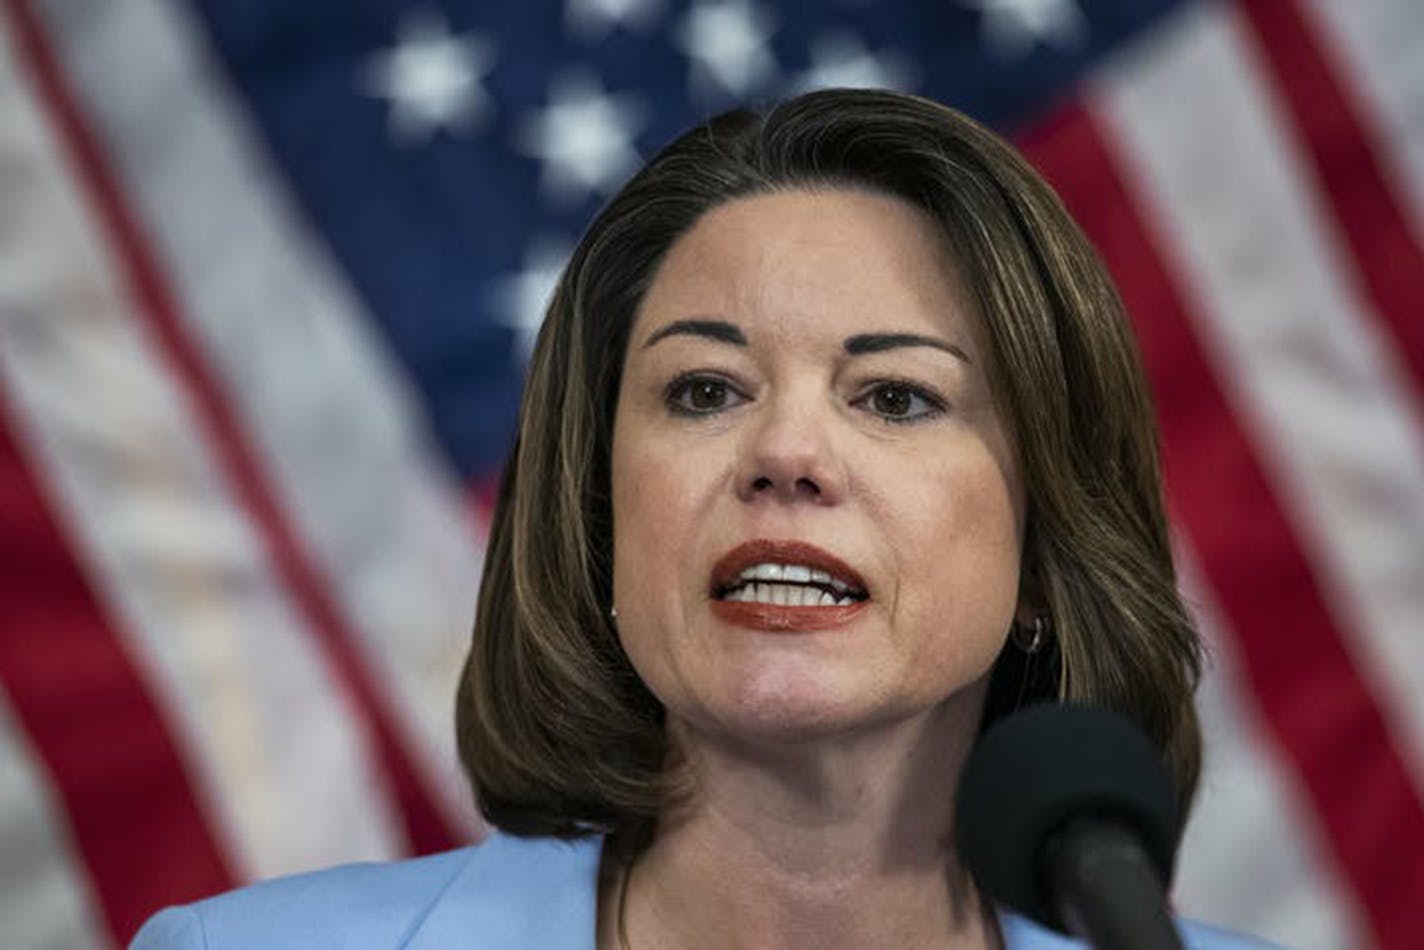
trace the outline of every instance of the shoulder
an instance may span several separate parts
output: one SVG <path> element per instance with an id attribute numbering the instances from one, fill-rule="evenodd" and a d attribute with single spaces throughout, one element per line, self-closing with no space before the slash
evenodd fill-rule
<path id="1" fill-rule="evenodd" d="M 321 946 L 332 942 L 332 927 L 370 934 L 370 946 L 399 946 L 404 935 L 448 884 L 461 874 L 480 849 L 464 849 L 406 861 L 354 864 L 267 881 L 181 907 L 171 908 L 150 920 L 131 945 L 135 948 L 273 946 Z"/>
<path id="2" fill-rule="evenodd" d="M 1086 944 L 1042 927 L 1026 918 L 1003 911 L 1000 915 L 1000 924 L 1007 950 L 1078 950 Z M 1178 920 L 1177 927 L 1187 950 L 1283 950 L 1277 945 L 1249 935 L 1234 932 L 1187 920 Z"/>
<path id="3" fill-rule="evenodd" d="M 322 947 L 369 948 L 441 946 L 450 934 L 482 934 L 478 947 L 520 946 L 532 927 L 540 934 L 585 932 L 592 943 L 597 867 L 601 838 L 568 843 L 552 839 L 522 839 L 495 833 L 477 846 L 411 860 L 350 865 L 264 882 L 189 905 L 167 909 L 150 920 L 133 940 L 132 950 Z"/>

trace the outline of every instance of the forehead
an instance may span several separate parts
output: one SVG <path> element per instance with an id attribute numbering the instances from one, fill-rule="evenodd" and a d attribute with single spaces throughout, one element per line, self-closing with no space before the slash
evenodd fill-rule
<path id="1" fill-rule="evenodd" d="M 786 318 L 815 313 L 822 321 L 855 317 L 879 322 L 910 320 L 944 329 L 957 328 L 964 319 L 958 272 L 938 225 L 925 212 L 900 199 L 873 192 L 845 189 L 783 191 L 737 199 L 712 209 L 672 245 L 639 309 L 639 324 L 645 328 L 689 316 L 689 310 L 712 310 L 727 319 Z"/>

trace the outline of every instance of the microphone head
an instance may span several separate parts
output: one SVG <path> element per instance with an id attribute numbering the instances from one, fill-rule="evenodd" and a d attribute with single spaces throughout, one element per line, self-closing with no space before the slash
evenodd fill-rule
<path id="1" fill-rule="evenodd" d="M 1067 932 L 1046 882 L 1043 865 L 1045 845 L 1065 825 L 1078 818 L 1117 819 L 1136 831 L 1166 886 L 1170 881 L 1181 830 L 1172 783 L 1157 749 L 1134 722 L 1099 707 L 1044 703 L 1013 714 L 990 727 L 971 753 L 961 778 L 955 808 L 955 832 L 960 859 L 992 899 L 1051 928 Z"/>

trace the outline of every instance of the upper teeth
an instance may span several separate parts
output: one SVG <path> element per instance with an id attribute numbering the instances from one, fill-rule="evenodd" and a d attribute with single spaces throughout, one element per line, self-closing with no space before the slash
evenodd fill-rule
<path id="1" fill-rule="evenodd" d="M 795 584 L 775 583 L 749 583 L 728 592 L 723 599 L 729 601 L 762 603 L 798 607 L 820 607 L 849 606 L 857 601 L 850 595 L 838 596 L 815 587 Z"/>
<path id="2" fill-rule="evenodd" d="M 852 588 L 850 584 L 823 571 L 802 565 L 766 562 L 745 568 L 738 577 L 744 581 L 782 581 L 792 583 L 819 583 L 831 586 L 839 596 Z"/>

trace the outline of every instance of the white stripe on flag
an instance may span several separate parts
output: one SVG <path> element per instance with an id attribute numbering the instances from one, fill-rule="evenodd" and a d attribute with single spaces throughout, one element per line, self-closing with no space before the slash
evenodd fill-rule
<path id="1" fill-rule="evenodd" d="M 42 770 L 30 751 L 11 714 L 4 693 L 0 692 L 0 813 L 0 913 L 4 945 L 35 950 L 83 950 L 108 946 L 105 927 L 93 915 L 95 905 L 82 864 L 69 849 L 62 808 L 53 805 Z"/>
<path id="2" fill-rule="evenodd" d="M 352 712 L 299 626 L 247 523 L 242 521 L 178 390 L 143 333 L 64 171 L 69 163 L 56 147 L 11 56 L 0 57 L 0 163 L 7 172 L 0 205 L 0 379 L 37 469 L 49 481 L 65 531 L 170 719 L 229 851 L 247 875 L 263 876 L 343 860 L 387 857 L 395 852 L 388 806 L 352 727 Z"/>
<path id="3" fill-rule="evenodd" d="M 1191 556 L 1179 546 L 1177 560 L 1181 588 L 1196 617 L 1208 651 L 1208 664 L 1197 700 L 1205 742 L 1203 771 L 1196 804 L 1183 842 L 1173 897 L 1177 910 L 1185 916 L 1236 929 L 1279 942 L 1285 946 L 1343 950 L 1364 946 L 1369 933 L 1348 901 L 1349 887 L 1335 876 L 1305 794 L 1298 790 L 1278 750 L 1266 740 L 1248 684 L 1244 681 L 1222 613 L 1213 604 Z"/>
<path id="4" fill-rule="evenodd" d="M 470 626 L 480 569 L 478 527 L 452 476 L 430 443 L 405 377 L 372 331 L 373 324 L 321 243 L 310 235 L 250 131 L 251 121 L 234 102 L 183 3 L 143 0 L 101 9 L 83 0 L 63 0 L 45 5 L 54 42 L 163 263 L 183 315 L 260 455 L 290 521 L 296 525 L 377 671 L 377 685 L 392 698 L 405 734 L 453 821 L 473 830 L 477 819 L 454 752 L 452 701 Z"/>
<path id="5" fill-rule="evenodd" d="M 1301 0 L 1302 8 L 1323 41 L 1322 45 L 1350 80 L 1350 87 L 1357 92 L 1367 120 L 1364 124 L 1378 132 L 1374 145 L 1392 179 L 1419 241 L 1424 244 L 1424 52 L 1424 4 L 1414 0 L 1371 0 L 1367 2 L 1343 2 L 1339 0 Z"/>
<path id="6" fill-rule="evenodd" d="M 1312 560 L 1362 676 L 1370 683 L 1418 789 L 1424 785 L 1424 640 L 1416 631 L 1424 610 L 1424 422 L 1413 412 L 1409 389 L 1378 320 L 1350 290 L 1346 245 L 1335 239 L 1256 73 L 1234 11 L 1214 3 L 1183 19 L 1170 42 L 1121 63 L 1095 93 L 1093 103 L 1118 146 L 1133 189 L 1202 326 L 1201 336 L 1221 374 L 1223 387 L 1250 434 Z"/>

